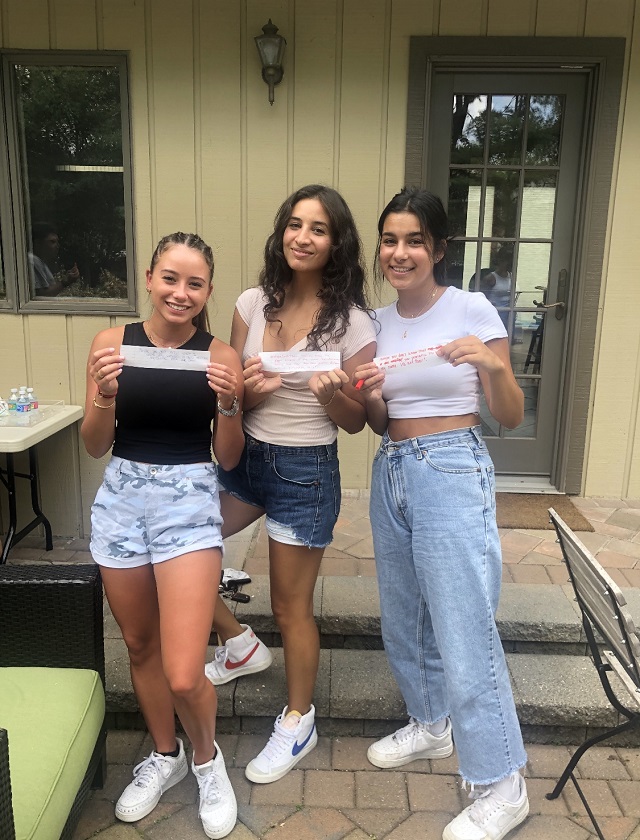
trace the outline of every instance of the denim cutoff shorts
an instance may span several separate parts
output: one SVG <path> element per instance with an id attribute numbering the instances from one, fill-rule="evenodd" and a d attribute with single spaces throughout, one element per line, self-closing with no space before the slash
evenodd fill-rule
<path id="1" fill-rule="evenodd" d="M 92 528 L 90 550 L 97 564 L 113 568 L 130 568 L 163 561 L 198 550 L 217 548 L 222 550 L 221 517 L 216 467 L 212 462 L 177 465 L 157 465 L 131 461 L 113 456 L 109 463 L 91 511 Z"/>
<path id="2" fill-rule="evenodd" d="M 242 501 L 265 510 L 269 535 L 278 542 L 303 545 L 310 548 L 324 548 L 331 542 L 341 503 L 340 476 L 336 442 L 325 445 L 296 447 L 271 444 L 246 436 L 245 448 L 238 466 L 229 472 L 218 467 L 218 476 L 221 489 Z"/>

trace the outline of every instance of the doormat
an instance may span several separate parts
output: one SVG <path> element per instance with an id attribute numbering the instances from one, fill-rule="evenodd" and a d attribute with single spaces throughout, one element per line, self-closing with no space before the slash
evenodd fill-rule
<path id="1" fill-rule="evenodd" d="M 496 493 L 497 525 L 501 528 L 520 529 L 553 530 L 553 526 L 549 520 L 548 508 L 553 507 L 559 515 L 573 531 L 594 531 L 593 527 L 572 502 L 569 497 L 562 495 L 546 494 L 508 493 Z"/>

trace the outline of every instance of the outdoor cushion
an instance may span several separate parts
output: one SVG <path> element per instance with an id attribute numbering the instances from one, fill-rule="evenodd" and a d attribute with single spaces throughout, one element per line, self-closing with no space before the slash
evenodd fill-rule
<path id="1" fill-rule="evenodd" d="M 0 671 L 0 726 L 8 731 L 12 799 L 17 840 L 49 840 L 60 836 L 85 774 L 104 719 L 105 701 L 102 683 L 97 671 L 76 669 L 3 667 Z"/>

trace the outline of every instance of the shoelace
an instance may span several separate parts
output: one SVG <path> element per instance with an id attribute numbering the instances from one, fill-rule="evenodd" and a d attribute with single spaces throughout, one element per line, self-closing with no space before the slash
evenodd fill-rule
<path id="1" fill-rule="evenodd" d="M 490 788 L 480 792 L 474 790 L 470 795 L 476 794 L 475 799 L 469 809 L 468 816 L 472 821 L 481 826 L 492 814 L 500 809 L 500 802 L 496 800 L 494 793 Z"/>
<path id="2" fill-rule="evenodd" d="M 224 664 L 228 658 L 229 653 L 226 645 L 216 647 L 214 657 L 215 661 Z"/>
<path id="3" fill-rule="evenodd" d="M 219 779 L 214 769 L 213 770 L 203 777 L 198 777 L 200 792 L 200 805 L 211 805 L 215 804 L 221 800 L 222 796 L 219 785 Z"/>
<path id="4" fill-rule="evenodd" d="M 266 758 L 270 760 L 276 758 L 290 747 L 292 740 L 295 740 L 294 732 L 285 730 L 279 722 L 276 722 L 273 732 L 268 742 L 264 748 L 263 753 Z"/>
<path id="5" fill-rule="evenodd" d="M 157 780 L 162 781 L 163 777 L 161 771 L 160 761 L 164 758 L 155 753 L 152 753 L 136 766 L 133 771 L 134 780 L 134 784 L 139 787 L 144 787 L 152 783 Z"/>
<path id="6" fill-rule="evenodd" d="M 394 740 L 398 743 L 402 743 L 408 740 L 417 732 L 421 731 L 424 726 L 414 719 L 411 719 L 409 723 L 394 734 Z"/>

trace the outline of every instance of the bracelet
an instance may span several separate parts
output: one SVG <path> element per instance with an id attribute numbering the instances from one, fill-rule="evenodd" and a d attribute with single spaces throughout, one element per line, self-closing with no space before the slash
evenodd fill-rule
<path id="1" fill-rule="evenodd" d="M 334 390 L 329 400 L 325 403 L 324 404 L 320 403 L 322 407 L 324 407 L 326 408 L 333 400 L 335 396 L 336 392 L 336 390 Z"/>
<path id="2" fill-rule="evenodd" d="M 222 415 L 226 417 L 234 417 L 238 413 L 239 409 L 239 401 L 237 395 L 235 395 L 232 402 L 230 409 L 224 409 L 221 405 L 220 401 L 220 397 L 218 395 L 217 402 L 217 406 L 218 412 Z"/>
<path id="3" fill-rule="evenodd" d="M 93 404 L 96 408 L 103 409 L 108 409 L 114 406 L 116 401 L 114 397 L 113 401 L 110 404 L 103 406 L 97 403 L 95 397 L 93 399 Z M 100 396 L 105 396 L 101 394 L 100 394 Z M 115 395 L 111 395 L 109 396 L 113 396 Z"/>
<path id="4" fill-rule="evenodd" d="M 96 396 L 100 396 L 102 398 L 107 399 L 111 399 L 116 397 L 116 394 L 107 394 L 103 393 L 98 387 L 98 390 Z"/>

